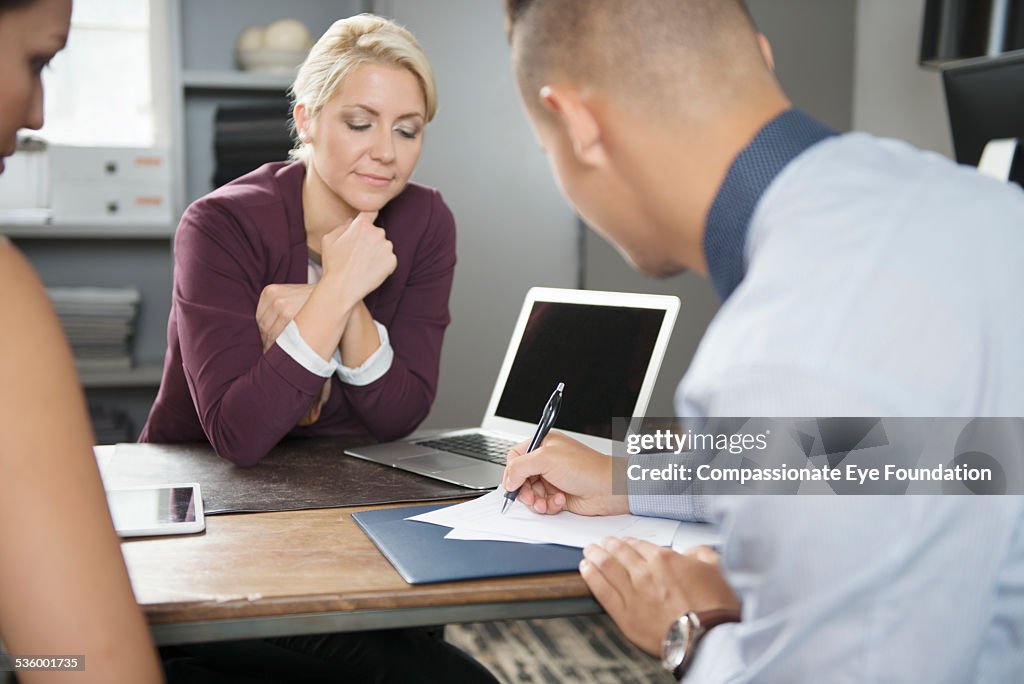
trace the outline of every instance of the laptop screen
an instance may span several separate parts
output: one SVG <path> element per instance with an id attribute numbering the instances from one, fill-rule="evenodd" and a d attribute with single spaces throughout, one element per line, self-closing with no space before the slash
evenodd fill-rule
<path id="1" fill-rule="evenodd" d="M 498 417 L 531 423 L 538 422 L 545 404 L 558 382 L 565 382 L 561 408 L 554 428 L 610 439 L 612 435 L 611 418 L 617 416 L 631 416 L 638 400 L 666 312 L 662 309 L 540 301 L 536 301 L 532 308 L 495 413 Z"/>

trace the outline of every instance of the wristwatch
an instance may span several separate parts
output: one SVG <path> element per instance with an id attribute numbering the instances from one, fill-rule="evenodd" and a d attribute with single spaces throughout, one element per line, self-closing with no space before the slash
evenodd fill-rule
<path id="1" fill-rule="evenodd" d="M 740 611 L 731 609 L 717 609 L 698 612 L 689 612 L 675 621 L 670 627 L 663 642 L 662 659 L 662 666 L 673 674 L 677 681 L 681 681 L 687 669 L 694 659 L 696 647 L 701 639 L 710 629 L 721 624 L 741 621 Z"/>

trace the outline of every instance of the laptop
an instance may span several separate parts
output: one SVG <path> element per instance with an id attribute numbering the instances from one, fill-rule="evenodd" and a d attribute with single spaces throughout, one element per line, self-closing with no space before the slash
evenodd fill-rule
<path id="1" fill-rule="evenodd" d="M 508 450 L 517 443 L 531 438 L 550 395 L 560 381 L 565 385 L 561 407 L 554 428 L 604 453 L 612 453 L 612 417 L 644 415 L 680 308 L 679 298 L 671 296 L 532 287 L 524 302 L 480 427 L 418 434 L 401 441 L 348 449 L 346 454 L 474 489 L 491 489 L 500 483 Z"/>

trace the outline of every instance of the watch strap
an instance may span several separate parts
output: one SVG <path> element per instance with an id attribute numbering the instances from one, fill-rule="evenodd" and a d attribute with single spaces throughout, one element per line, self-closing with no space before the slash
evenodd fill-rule
<path id="1" fill-rule="evenodd" d="M 695 658 L 697 647 L 709 630 L 722 624 L 740 622 L 742 613 L 737 609 L 714 609 L 706 611 L 691 612 L 685 617 L 690 621 L 693 628 L 691 641 L 687 646 L 683 659 L 672 673 L 677 681 L 681 681 Z"/>
<path id="2" fill-rule="evenodd" d="M 695 613 L 701 627 L 703 627 L 704 632 L 712 628 L 722 624 L 741 621 L 741 612 L 737 609 L 713 609 L 715 610 L 701 611 Z"/>

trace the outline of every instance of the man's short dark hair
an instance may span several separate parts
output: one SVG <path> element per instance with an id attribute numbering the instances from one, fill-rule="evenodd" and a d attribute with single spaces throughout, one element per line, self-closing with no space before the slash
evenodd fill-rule
<path id="1" fill-rule="evenodd" d="M 535 0 L 505 0 L 506 16 L 506 30 L 511 41 L 514 28 L 527 9 L 533 4 Z M 7 0 L 0 0 L 0 7 L 2 7 Z"/>
<path id="2" fill-rule="evenodd" d="M 757 32 L 743 0 L 506 0 L 506 28 L 513 51 L 518 76 L 524 89 L 531 92 L 552 79 L 563 78 L 616 91 L 629 101 L 654 107 L 662 104 L 678 110 L 679 97 L 709 97 L 706 86 L 714 84 L 717 96 L 727 92 L 731 82 L 739 83 L 756 71 L 758 75 L 767 72 L 756 38 Z"/>
<path id="3" fill-rule="evenodd" d="M 506 18 L 506 26 L 509 38 L 511 40 L 514 29 L 526 13 L 534 7 L 542 5 L 555 8 L 555 17 L 560 15 L 563 20 L 570 20 L 592 12 L 599 5 L 620 5 L 619 9 L 634 11 L 646 2 L 650 5 L 663 5 L 664 3 L 648 0 L 599 0 L 595 2 L 591 0 L 505 0 Z M 738 7 L 749 20 L 750 16 L 744 0 L 671 0 L 670 5 L 681 7 L 688 5 L 695 6 L 703 4 Z"/>

